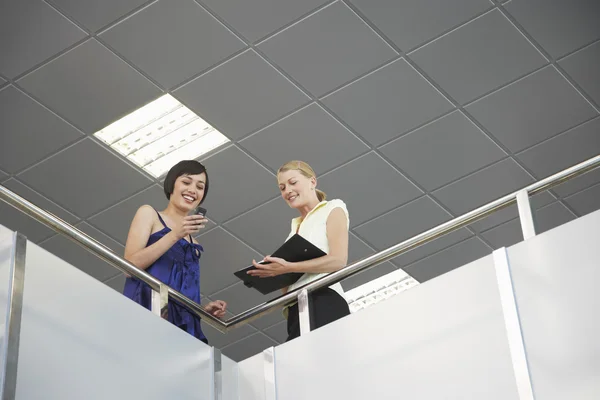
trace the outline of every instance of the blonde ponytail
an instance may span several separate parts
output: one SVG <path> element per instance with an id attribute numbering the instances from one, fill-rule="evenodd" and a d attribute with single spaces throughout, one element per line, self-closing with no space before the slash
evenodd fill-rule
<path id="1" fill-rule="evenodd" d="M 317 197 L 320 202 L 326 200 L 326 193 L 318 189 L 315 189 L 317 196 Z"/>

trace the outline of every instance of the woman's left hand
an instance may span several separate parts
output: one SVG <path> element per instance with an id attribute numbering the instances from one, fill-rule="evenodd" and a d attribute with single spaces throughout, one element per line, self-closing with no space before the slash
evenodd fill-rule
<path id="1" fill-rule="evenodd" d="M 247 273 L 252 276 L 256 276 L 261 278 L 278 276 L 279 275 L 292 272 L 290 271 L 291 263 L 281 258 L 266 256 L 263 261 L 270 263 L 268 264 L 260 264 L 253 260 L 253 266 L 257 269 L 248 271 Z"/>
<path id="2" fill-rule="evenodd" d="M 218 318 L 221 318 L 225 316 L 227 305 L 227 303 L 221 300 L 216 300 L 218 301 L 213 301 L 208 304 L 204 307 L 205 311 Z"/>

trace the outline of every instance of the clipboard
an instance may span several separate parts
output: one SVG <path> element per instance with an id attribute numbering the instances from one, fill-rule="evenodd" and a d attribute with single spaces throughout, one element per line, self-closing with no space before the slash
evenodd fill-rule
<path id="1" fill-rule="evenodd" d="M 248 275 L 247 271 L 257 269 L 253 266 L 249 266 L 241 270 L 234 272 L 234 275 L 243 281 L 244 285 L 254 289 L 265 295 L 288 286 L 296 282 L 305 273 L 289 273 L 267 278 L 262 278 Z M 295 234 L 270 256 L 274 257 L 278 257 L 290 262 L 297 262 L 304 261 L 324 256 L 326 253 L 298 234 Z M 269 264 L 264 262 L 260 264 Z"/>

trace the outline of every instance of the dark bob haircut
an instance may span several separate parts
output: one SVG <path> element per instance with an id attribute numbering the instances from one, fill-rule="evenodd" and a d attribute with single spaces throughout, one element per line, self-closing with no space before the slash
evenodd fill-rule
<path id="1" fill-rule="evenodd" d="M 201 205 L 204 201 L 208 193 L 209 185 L 209 179 L 204 165 L 197 161 L 193 160 L 185 160 L 179 162 L 169 170 L 164 181 L 164 192 L 168 200 L 169 199 L 174 190 L 175 181 L 181 176 L 186 175 L 195 175 L 205 173 L 206 175 L 206 180 L 204 192 L 204 195 L 200 203 Z"/>

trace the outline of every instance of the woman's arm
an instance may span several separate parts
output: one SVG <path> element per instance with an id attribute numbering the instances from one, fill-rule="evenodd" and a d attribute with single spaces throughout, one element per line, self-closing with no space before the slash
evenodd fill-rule
<path id="1" fill-rule="evenodd" d="M 272 262 L 269 264 L 259 264 L 253 261 L 253 265 L 258 269 L 250 270 L 248 274 L 261 277 L 277 276 L 281 274 L 293 272 L 300 273 L 325 273 L 334 272 L 342 268 L 346 265 L 348 256 L 348 233 L 347 218 L 345 213 L 341 208 L 337 207 L 331 211 L 328 217 L 326 226 L 329 249 L 329 254 L 315 259 L 300 262 L 292 263 L 279 258 L 271 257 L 265 257 L 265 261 Z"/>
<path id="2" fill-rule="evenodd" d="M 342 209 L 338 207 L 332 210 L 327 220 L 326 226 L 329 249 L 329 253 L 324 256 L 310 260 L 293 263 L 289 263 L 288 272 L 307 273 L 325 273 L 334 272 L 342 268 L 346 265 L 348 256 L 348 234 L 347 219 L 346 215 Z"/>
<path id="3" fill-rule="evenodd" d="M 131 224 L 125 248 L 124 258 L 139 268 L 144 270 L 151 265 L 174 245 L 179 240 L 172 231 L 165 235 L 155 243 L 150 246 L 145 247 L 151 234 L 156 213 L 152 207 L 146 205 L 139 208 L 135 215 Z"/>

